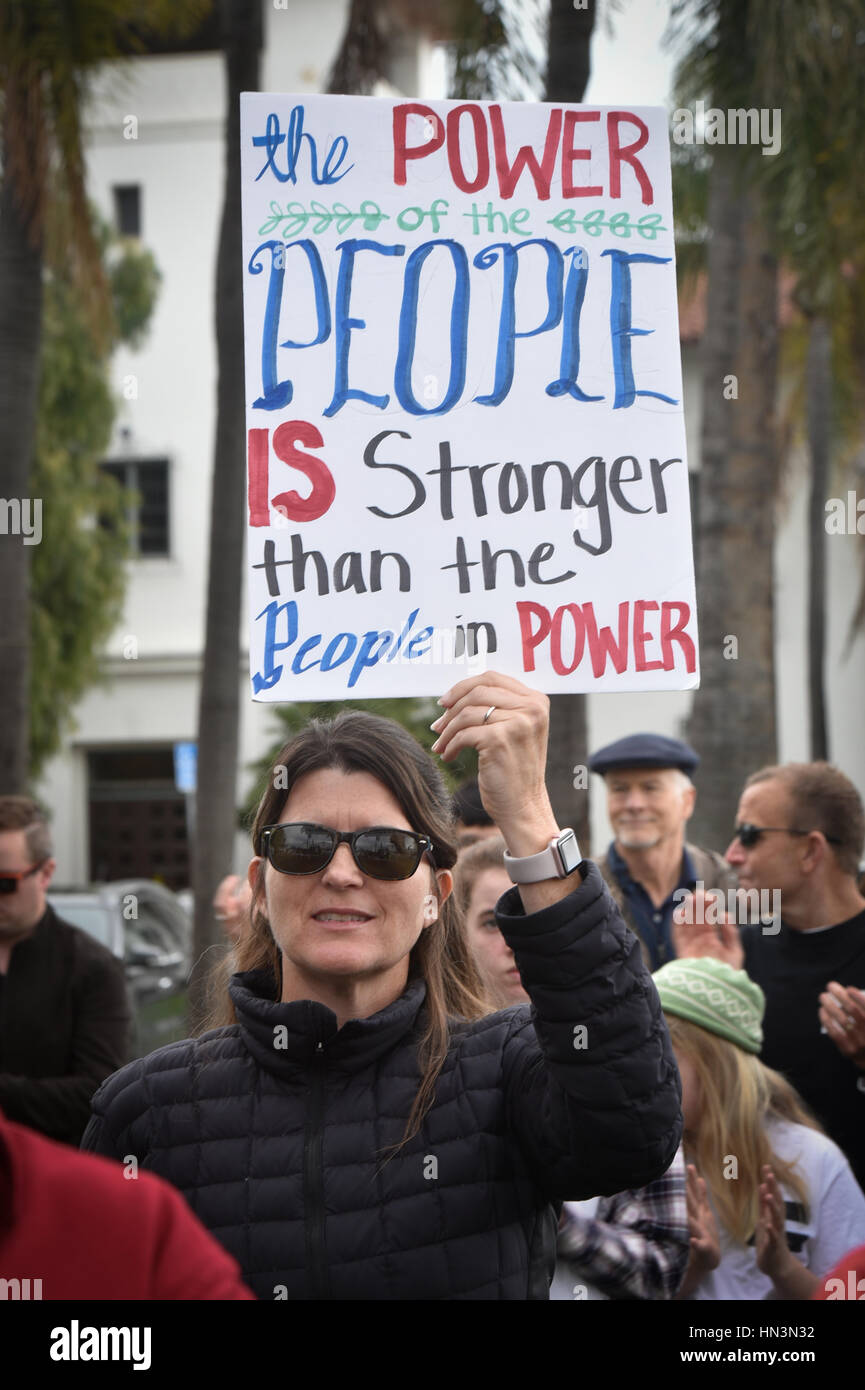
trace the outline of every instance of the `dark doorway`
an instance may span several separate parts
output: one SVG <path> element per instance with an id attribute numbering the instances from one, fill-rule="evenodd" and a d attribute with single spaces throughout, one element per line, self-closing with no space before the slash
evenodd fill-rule
<path id="1" fill-rule="evenodd" d="M 155 879 L 176 890 L 188 887 L 190 876 L 185 797 L 175 789 L 172 745 L 146 748 L 136 747 L 95 751 L 88 753 L 89 789 L 90 876 L 92 883 L 140 877 Z"/>

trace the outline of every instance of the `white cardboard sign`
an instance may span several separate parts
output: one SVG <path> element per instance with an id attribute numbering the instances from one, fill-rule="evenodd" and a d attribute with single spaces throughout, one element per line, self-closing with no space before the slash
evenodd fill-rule
<path id="1" fill-rule="evenodd" d="M 243 276 L 246 354 L 251 679 L 254 699 L 288 700 L 437 694 L 478 669 L 496 668 L 548 692 L 685 689 L 698 685 L 697 633 L 676 292 L 668 133 L 663 109 L 468 102 L 429 102 L 255 93 L 242 97 Z"/>

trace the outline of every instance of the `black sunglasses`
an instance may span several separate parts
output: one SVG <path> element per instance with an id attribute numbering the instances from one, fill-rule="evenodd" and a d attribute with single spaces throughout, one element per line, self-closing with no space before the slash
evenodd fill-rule
<path id="1" fill-rule="evenodd" d="M 289 875 L 307 875 L 319 872 L 327 867 L 341 842 L 348 843 L 356 865 L 364 874 L 380 880 L 395 881 L 407 879 L 415 873 L 425 852 L 432 856 L 433 845 L 430 838 L 411 831 L 385 827 L 372 827 L 352 832 L 343 832 L 313 823 L 280 823 L 264 827 L 261 833 L 262 850 L 275 871 Z"/>
<path id="2" fill-rule="evenodd" d="M 784 833 L 798 836 L 809 835 L 811 831 L 797 829 L 757 826 L 750 823 L 742 823 L 734 828 L 734 837 L 746 848 L 752 847 L 758 843 L 761 836 L 767 833 Z M 824 834 L 825 839 L 831 843 L 838 844 L 841 842 L 836 838 Z"/>
<path id="3" fill-rule="evenodd" d="M 30 868 L 24 871 L 8 872 L 0 876 L 0 894 L 10 894 L 16 891 L 20 882 L 36 873 L 46 861 L 42 860 Z"/>

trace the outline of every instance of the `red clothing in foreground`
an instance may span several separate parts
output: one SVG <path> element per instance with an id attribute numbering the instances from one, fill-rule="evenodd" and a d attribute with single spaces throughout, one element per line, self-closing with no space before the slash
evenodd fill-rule
<path id="1" fill-rule="evenodd" d="M 255 1297 L 241 1281 L 238 1265 L 194 1217 L 182 1196 L 165 1181 L 145 1172 L 132 1180 L 119 1163 L 81 1153 L 0 1116 L 0 1279 L 0 1297 L 54 1300 L 251 1300 Z"/>
<path id="2" fill-rule="evenodd" d="M 865 1301 L 865 1245 L 860 1245 L 850 1251 L 839 1261 L 837 1265 L 822 1278 L 820 1290 L 813 1296 L 815 1300 L 836 1301 L 836 1300 Z"/>

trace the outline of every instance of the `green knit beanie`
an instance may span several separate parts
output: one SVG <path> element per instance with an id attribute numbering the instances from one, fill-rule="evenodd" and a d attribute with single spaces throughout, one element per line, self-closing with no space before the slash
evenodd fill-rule
<path id="1" fill-rule="evenodd" d="M 727 964 L 712 957 L 680 958 L 666 964 L 652 975 L 664 1011 L 690 1021 L 734 1043 L 746 1051 L 757 1054 L 761 1049 L 763 1037 L 761 1026 L 765 1008 L 765 997 L 761 988 L 742 970 L 735 970 Z"/>

